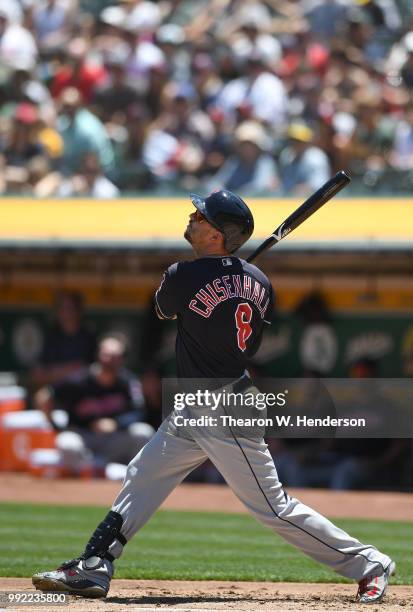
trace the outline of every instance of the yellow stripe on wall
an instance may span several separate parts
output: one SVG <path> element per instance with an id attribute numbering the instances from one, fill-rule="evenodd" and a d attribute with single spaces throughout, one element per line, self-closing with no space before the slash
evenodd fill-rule
<path id="1" fill-rule="evenodd" d="M 148 302 L 161 279 L 161 273 L 152 275 L 143 275 L 120 278 L 113 282 L 102 275 L 89 275 L 87 284 L 83 277 L 75 273 L 70 274 L 60 279 L 41 273 L 15 274 L 8 283 L 0 283 L 0 307 L 41 307 L 50 306 L 53 302 L 57 291 L 64 288 L 80 290 L 84 296 L 87 306 L 109 309 L 118 307 L 136 309 L 144 307 Z M 413 309 L 413 281 L 407 277 L 400 277 L 392 279 L 378 277 L 372 286 L 370 277 L 362 277 L 344 280 L 339 277 L 330 277 L 321 282 L 315 275 L 287 277 L 271 275 L 271 280 L 276 291 L 276 305 L 278 310 L 287 312 L 295 309 L 303 298 L 316 289 L 324 295 L 330 310 L 366 313 L 385 312 L 411 313 Z"/>
<path id="2" fill-rule="evenodd" d="M 13 198 L 3 198 L 0 204 L 0 239 L 22 240 L 27 239 L 80 239 L 137 240 L 164 239 L 181 240 L 189 215 L 194 209 L 187 199 L 156 199 L 150 198 L 103 201 L 85 200 L 41 200 Z M 294 232 L 288 240 L 400 240 L 412 240 L 413 202 L 408 199 L 337 199 L 328 203 Z M 256 228 L 253 237 L 257 239 L 267 237 L 301 202 L 297 199 L 253 199 L 249 202 L 255 218 Z"/>

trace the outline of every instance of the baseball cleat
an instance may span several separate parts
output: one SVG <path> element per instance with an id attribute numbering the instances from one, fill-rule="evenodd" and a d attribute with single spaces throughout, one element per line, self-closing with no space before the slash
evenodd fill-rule
<path id="1" fill-rule="evenodd" d="M 113 567 L 110 561 L 96 557 L 91 557 L 85 560 L 77 559 L 64 563 L 57 570 L 46 572 L 40 572 L 33 575 L 32 582 L 36 589 L 43 591 L 64 592 L 88 598 L 105 598 L 108 592 L 111 578 L 113 574 Z"/>
<path id="2" fill-rule="evenodd" d="M 388 584 L 390 576 L 395 574 L 396 566 L 395 562 L 391 562 L 385 571 L 381 576 L 368 576 L 359 582 L 359 586 L 357 594 L 357 601 L 361 603 L 367 603 L 367 604 L 380 602 L 385 594 Z"/>

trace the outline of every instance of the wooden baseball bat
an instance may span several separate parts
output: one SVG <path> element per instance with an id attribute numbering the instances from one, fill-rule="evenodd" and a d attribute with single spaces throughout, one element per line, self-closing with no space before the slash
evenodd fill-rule
<path id="1" fill-rule="evenodd" d="M 346 186 L 351 180 L 344 170 L 340 170 L 335 176 L 330 179 L 315 192 L 303 203 L 285 220 L 277 227 L 274 231 L 247 259 L 249 263 L 265 251 L 282 240 L 287 235 L 304 222 L 308 218 Z"/>

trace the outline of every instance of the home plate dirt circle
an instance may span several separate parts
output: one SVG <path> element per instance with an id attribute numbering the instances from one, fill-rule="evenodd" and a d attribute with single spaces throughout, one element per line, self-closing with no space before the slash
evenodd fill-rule
<path id="1" fill-rule="evenodd" d="M 103 600 L 84 599 L 70 596 L 68 605 L 52 606 L 24 606 L 25 610 L 61 611 L 114 612 L 126 611 L 131 612 L 149 609 L 183 611 L 187 612 L 200 610 L 217 611 L 230 610 L 234 612 L 238 610 L 243 611 L 272 610 L 278 612 L 308 612 L 309 610 L 319 612 L 359 612 L 367 607 L 355 602 L 356 586 L 351 584 L 317 584 L 252 582 L 184 581 L 114 580 L 107 598 Z M 406 612 L 411 609 L 413 598 L 413 586 L 390 586 L 384 602 L 380 606 L 380 612 Z M 25 578 L 0 578 L 0 591 L 24 591 L 33 589 L 31 581 Z M 371 612 L 376 612 L 378 606 L 370 606 Z M 7 610 L 24 609 L 13 606 Z"/>

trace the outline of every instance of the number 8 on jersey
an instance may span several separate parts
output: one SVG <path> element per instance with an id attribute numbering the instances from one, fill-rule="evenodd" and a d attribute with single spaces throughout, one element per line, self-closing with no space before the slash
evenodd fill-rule
<path id="1" fill-rule="evenodd" d="M 245 351 L 246 347 L 246 342 L 252 333 L 252 329 L 250 323 L 252 318 L 253 312 L 251 306 L 246 302 L 244 302 L 239 304 L 236 310 L 235 315 L 235 319 L 237 331 L 237 340 L 238 346 L 240 350 Z"/>

